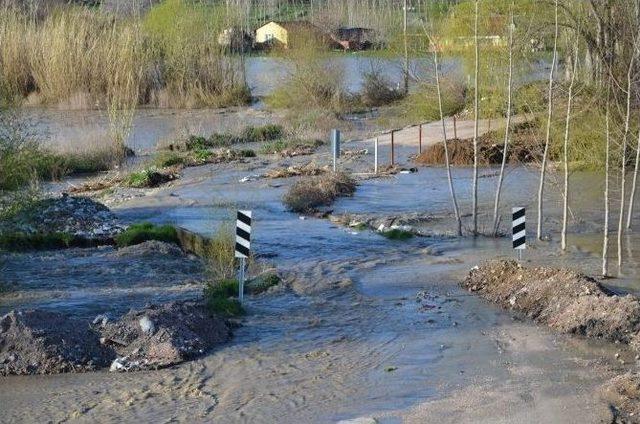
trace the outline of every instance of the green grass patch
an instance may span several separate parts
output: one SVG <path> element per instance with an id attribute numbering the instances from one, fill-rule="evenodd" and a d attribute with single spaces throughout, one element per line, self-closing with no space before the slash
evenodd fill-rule
<path id="1" fill-rule="evenodd" d="M 249 126 L 244 128 L 242 132 L 238 135 L 227 133 L 215 133 L 208 137 L 197 135 L 190 135 L 184 144 L 186 150 L 194 151 L 215 148 L 229 147 L 236 144 L 240 144 L 271 141 L 281 138 L 284 134 L 283 126 L 272 124 L 262 126 Z"/>
<path id="2" fill-rule="evenodd" d="M 321 140 L 311 140 L 289 139 L 280 139 L 266 142 L 261 146 L 259 150 L 261 154 L 277 154 L 282 152 L 285 150 L 308 147 L 313 148 L 317 148 L 323 145 L 325 143 Z"/>
<path id="3" fill-rule="evenodd" d="M 135 172 L 133 172 L 127 176 L 123 182 L 125 186 L 133 188 L 152 188 L 157 187 L 165 183 L 176 179 L 176 175 L 170 173 L 158 171 L 156 168 L 152 167 Z"/>
<path id="4" fill-rule="evenodd" d="M 0 249 L 10 251 L 46 250 L 51 249 L 56 249 L 67 248 L 80 243 L 81 240 L 77 239 L 74 235 L 67 233 L 34 233 L 32 234 L 20 232 L 13 232 L 0 234 Z"/>
<path id="5" fill-rule="evenodd" d="M 390 229 L 392 230 L 380 232 L 382 233 L 379 233 L 390 240 L 405 241 L 413 238 L 414 234 L 408 231 L 403 230 L 399 229 Z"/>
<path id="6" fill-rule="evenodd" d="M 204 289 L 204 297 L 205 303 L 210 311 L 227 317 L 232 317 L 244 315 L 244 310 L 237 299 L 238 293 L 238 281 L 234 279 L 225 279 L 212 283 L 208 283 Z"/>
<path id="7" fill-rule="evenodd" d="M 178 152 L 166 151 L 159 151 L 155 156 L 153 160 L 153 165 L 158 168 L 165 168 L 185 164 L 185 157 Z"/>
<path id="8" fill-rule="evenodd" d="M 154 240 L 178 244 L 178 238 L 176 230 L 173 226 L 169 225 L 156 226 L 150 223 L 139 223 L 131 226 L 125 231 L 116 236 L 115 240 L 118 247 L 124 247 L 139 244 L 150 240 Z"/>

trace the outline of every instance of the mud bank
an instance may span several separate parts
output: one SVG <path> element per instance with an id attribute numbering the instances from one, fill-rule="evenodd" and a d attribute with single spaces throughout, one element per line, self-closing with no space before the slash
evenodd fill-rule
<path id="1" fill-rule="evenodd" d="M 110 371 L 125 371 L 157 369 L 177 364 L 204 354 L 216 345 L 227 341 L 232 333 L 223 319 L 209 313 L 202 304 L 191 302 L 174 302 L 158 306 L 150 306 L 141 310 L 131 311 L 116 321 L 111 321 L 107 315 L 100 315 L 90 322 L 55 312 L 38 310 L 22 311 L 12 311 L 0 318 L 0 374 L 49 374 L 93 371 L 109 367 Z"/>
<path id="2" fill-rule="evenodd" d="M 472 270 L 462 284 L 466 288 L 503 307 L 523 314 L 538 323 L 544 324 L 557 331 L 629 345 L 636 351 L 640 351 L 640 300 L 633 295 L 620 296 L 613 293 L 593 279 L 582 274 L 567 270 L 540 267 L 534 268 L 524 268 L 514 261 L 493 261 Z M 615 423 L 640 423 L 640 375 L 635 371 L 614 378 L 603 386 L 602 391 L 604 399 L 610 403 L 613 409 Z"/>
<path id="3" fill-rule="evenodd" d="M 545 324 L 557 331 L 631 345 L 636 350 L 640 350 L 640 300 L 632 295 L 623 296 L 616 295 L 593 279 L 582 274 L 568 270 L 539 267 L 535 268 L 524 268 L 514 261 L 493 261 L 472 270 L 462 284 L 466 288 L 505 308 L 522 313 L 538 323 Z"/>
<path id="4" fill-rule="evenodd" d="M 616 377 L 607 383 L 602 389 L 603 398 L 610 402 L 614 407 L 616 412 L 615 423 L 636 423 L 640 422 L 640 374 L 637 372 L 630 372 L 623 375 Z"/>

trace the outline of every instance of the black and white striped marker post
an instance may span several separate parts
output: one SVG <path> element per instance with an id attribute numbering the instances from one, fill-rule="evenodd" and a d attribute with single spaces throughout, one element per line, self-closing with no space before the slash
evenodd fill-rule
<path id="1" fill-rule="evenodd" d="M 243 301 L 246 261 L 250 254 L 251 222 L 252 212 L 240 210 L 237 213 L 236 236 L 235 253 L 235 257 L 240 259 L 240 265 L 238 281 L 239 281 L 239 300 L 241 304 Z"/>
<path id="2" fill-rule="evenodd" d="M 522 251 L 526 249 L 526 243 L 525 212 L 525 208 L 521 207 L 512 208 L 512 229 L 513 245 L 513 249 L 518 250 L 519 259 L 522 259 Z"/>

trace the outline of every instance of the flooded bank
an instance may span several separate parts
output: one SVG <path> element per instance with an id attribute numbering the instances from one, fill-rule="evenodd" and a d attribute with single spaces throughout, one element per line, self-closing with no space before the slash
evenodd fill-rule
<path id="1" fill-rule="evenodd" d="M 611 422 L 610 406 L 599 399 L 598 388 L 610 377 L 629 368 L 618 360 L 617 354 L 632 362 L 620 347 L 556 334 L 515 318 L 458 287 L 468 270 L 487 258 L 514 257 L 509 238 L 451 238 L 454 225 L 444 168 L 419 168 L 417 173 L 362 180 L 354 196 L 334 203 L 333 213 L 399 214 L 421 212 L 438 217 L 425 228 L 432 235 L 403 241 L 388 240 L 376 232 L 341 227 L 326 219 L 303 217 L 286 211 L 280 198 L 297 178 L 238 182 L 244 177 L 278 167 L 315 161 L 319 165 L 329 164 L 328 148 L 308 158 L 256 158 L 246 163 L 214 165 L 185 169 L 182 178 L 171 185 L 113 205 L 114 212 L 125 222 L 147 221 L 176 224 L 207 236 L 233 221 L 237 207 L 254 211 L 253 247 L 261 259 L 275 265 L 285 278 L 279 291 L 247 298 L 247 315 L 231 341 L 203 358 L 165 370 L 127 374 L 98 373 L 39 377 L 9 377 L 0 379 L 0 403 L 8 421 L 70 420 L 114 422 L 142 417 L 158 421 L 275 422 L 334 422 L 364 417 L 383 422 L 481 422 L 546 421 Z M 24 307 L 55 307 L 87 316 L 138 302 L 159 301 L 199 295 L 200 285 L 174 278 L 178 268 L 169 261 L 135 271 L 136 264 L 112 262 L 111 252 L 70 251 L 8 257 L 10 277 L 25 284 L 9 295 L 23 299 L 15 304 Z M 580 197 L 570 200 L 574 217 L 570 225 L 569 252 L 562 253 L 554 236 L 559 226 L 561 196 L 553 177 L 548 186 L 546 229 L 552 240 L 532 245 L 525 253 L 525 262 L 575 268 L 594 275 L 599 272 L 602 175 L 575 172 L 571 179 Z M 504 195 L 503 229 L 508 233 L 510 206 L 527 206 L 532 225 L 538 170 L 519 166 L 509 169 Z M 629 250 L 625 277 L 605 282 L 637 292 L 637 239 L 633 233 L 624 241 Z M 496 171 L 489 168 L 481 170 L 480 192 L 481 223 L 489 222 Z M 466 199 L 471 186 L 472 169 L 454 169 L 456 189 Z M 371 169 L 371 153 L 339 165 L 359 175 Z M 106 268 L 119 267 L 126 279 L 93 273 L 102 261 Z M 350 142 L 344 148 L 359 149 L 371 147 L 365 142 Z M 143 297 L 149 288 L 162 297 Z M 469 202 L 460 204 L 468 220 Z"/>

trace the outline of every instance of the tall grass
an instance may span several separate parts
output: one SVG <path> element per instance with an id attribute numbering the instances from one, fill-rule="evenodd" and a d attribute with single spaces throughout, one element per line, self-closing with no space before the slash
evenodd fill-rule
<path id="1" fill-rule="evenodd" d="M 173 107 L 221 106 L 245 102 L 250 99 L 238 58 L 225 56 L 217 42 L 218 34 L 226 23 L 224 9 L 178 0 L 167 0 L 151 10 L 146 16 L 118 17 L 99 10 L 76 7 L 59 8 L 42 20 L 18 10 L 6 7 L 0 9 L 0 96 L 5 102 L 30 96 L 32 102 L 47 104 L 64 105 L 71 108 L 107 108 L 118 131 L 130 125 L 130 116 L 119 113 L 140 104 Z M 122 138 L 123 134 L 117 133 L 114 137 Z"/>

